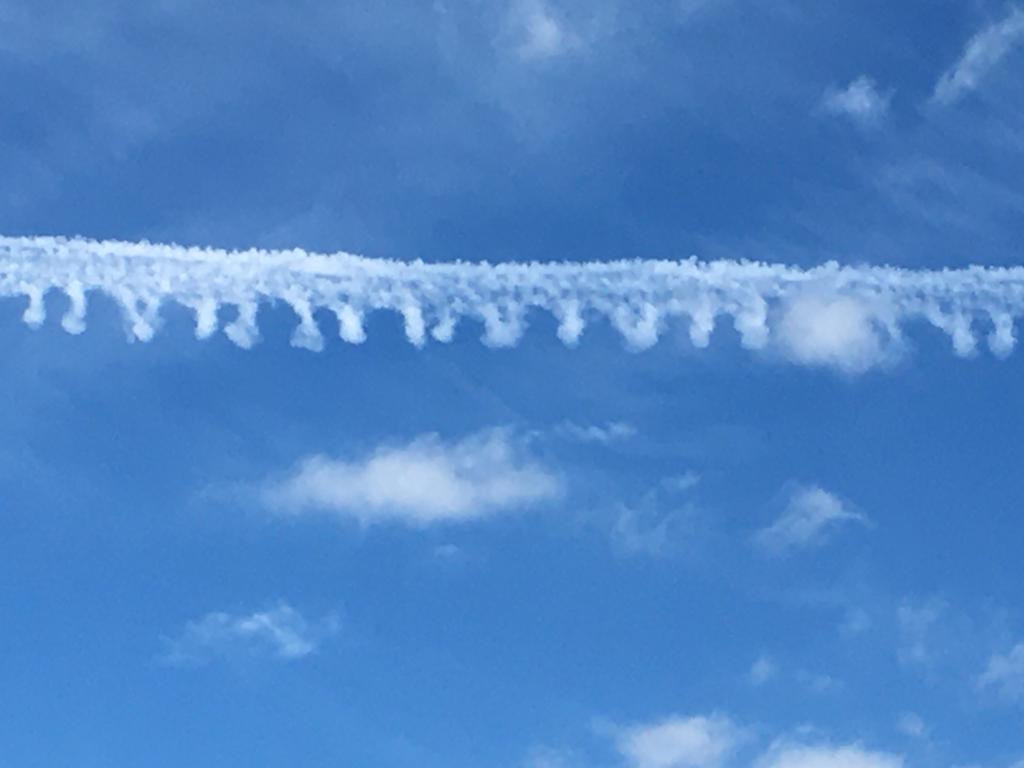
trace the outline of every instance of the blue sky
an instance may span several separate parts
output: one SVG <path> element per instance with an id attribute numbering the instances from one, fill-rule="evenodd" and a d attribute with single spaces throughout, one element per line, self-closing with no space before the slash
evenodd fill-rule
<path id="1" fill-rule="evenodd" d="M 828 281 L 819 293 L 783 295 L 770 310 L 761 349 L 721 318 L 703 349 L 679 318 L 666 318 L 657 344 L 632 344 L 604 318 L 592 317 L 577 344 L 562 344 L 557 318 L 533 311 L 513 344 L 481 343 L 481 322 L 465 317 L 449 343 L 410 344 L 396 312 L 367 312 L 364 343 L 339 341 L 330 312 L 314 312 L 326 338 L 320 353 L 292 345 L 297 306 L 281 292 L 259 307 L 259 344 L 244 350 L 220 333 L 197 341 L 191 311 L 166 301 L 153 340 L 126 343 L 123 313 L 109 295 L 91 292 L 84 333 L 61 329 L 67 297 L 49 292 L 46 321 L 28 328 L 23 295 L 0 299 L 0 766 L 449 766 L 521 768 L 1019 768 L 1024 762 L 1024 645 L 1019 386 L 1024 363 L 971 309 L 968 339 L 951 344 L 965 296 L 935 316 Z M 757 259 L 807 269 L 825 263 L 924 269 L 1018 265 L 1024 215 L 1024 8 L 1001 2 L 671 0 L 527 0 L 415 3 L 61 2 L 0 2 L 0 233 L 11 238 L 56 235 L 236 248 L 299 248 L 428 262 L 651 259 Z M 1021 316 L 1018 287 L 997 296 Z M 245 277 L 223 257 L 215 266 L 232 281 Z"/>

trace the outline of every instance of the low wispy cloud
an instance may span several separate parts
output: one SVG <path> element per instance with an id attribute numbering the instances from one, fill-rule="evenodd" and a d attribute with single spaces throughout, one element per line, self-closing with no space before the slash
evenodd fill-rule
<path id="1" fill-rule="evenodd" d="M 778 667 L 774 660 L 767 656 L 762 655 L 752 664 L 748 676 L 752 686 L 759 687 L 775 679 L 779 672 Z"/>
<path id="2" fill-rule="evenodd" d="M 636 428 L 625 422 L 609 422 L 605 424 L 589 424 L 583 425 L 568 421 L 564 421 L 555 428 L 555 434 L 565 439 L 583 443 L 609 444 L 629 439 L 637 434 Z"/>
<path id="3" fill-rule="evenodd" d="M 822 99 L 821 107 L 826 113 L 847 118 L 865 127 L 873 127 L 879 125 L 888 111 L 892 96 L 892 91 L 880 91 L 874 80 L 866 76 L 860 76 L 844 88 L 828 88 Z"/>
<path id="4" fill-rule="evenodd" d="M 969 40 L 959 60 L 939 78 L 934 90 L 933 101 L 945 105 L 952 104 L 968 93 L 977 89 L 985 76 L 1024 42 L 1024 9 L 1015 6 L 1005 18 L 981 30 Z"/>
<path id="5" fill-rule="evenodd" d="M 784 740 L 777 743 L 769 751 L 757 764 L 757 768 L 902 768 L 904 761 L 902 757 L 886 752 L 869 751 L 857 745 L 832 746 L 828 745 L 805 745 Z"/>
<path id="6" fill-rule="evenodd" d="M 743 739 L 743 732 L 729 719 L 722 715 L 685 717 L 675 715 L 653 723 L 637 724 L 616 729 L 614 737 L 617 750 L 630 768 L 719 768 L 733 754 Z"/>
<path id="7" fill-rule="evenodd" d="M 1013 701 L 1024 701 L 1024 642 L 1016 645 L 1005 654 L 995 654 L 991 657 L 985 670 L 979 679 L 979 685 L 984 688 L 991 688 L 1007 699 Z"/>
<path id="8" fill-rule="evenodd" d="M 343 253 L 327 255 L 299 251 L 236 251 L 111 241 L 0 237 L 0 296 L 27 298 L 24 320 L 34 328 L 45 322 L 47 292 L 63 291 L 69 304 L 61 325 L 72 334 L 84 331 L 89 293 L 101 292 L 119 303 L 130 338 L 148 342 L 161 326 L 161 305 L 173 301 L 195 312 L 197 338 L 208 338 L 219 329 L 224 305 L 236 308 L 222 331 L 235 343 L 248 349 L 259 340 L 258 315 L 262 303 L 287 302 L 299 321 L 291 339 L 294 346 L 317 351 L 325 344 L 316 311 L 333 314 L 340 338 L 352 344 L 366 341 L 365 315 L 382 309 L 400 314 L 411 343 L 450 342 L 462 317 L 481 323 L 484 343 L 494 347 L 510 347 L 522 340 L 530 310 L 548 311 L 558 322 L 557 335 L 566 345 L 577 345 L 588 323 L 603 319 L 619 332 L 631 350 L 654 346 L 670 321 L 686 323 L 693 346 L 708 347 L 719 318 L 730 318 L 745 349 L 760 350 L 774 346 L 793 362 L 860 372 L 898 353 L 902 323 L 923 320 L 950 335 L 955 353 L 966 357 L 976 352 L 979 331 L 987 330 L 989 347 L 999 356 L 1009 354 L 1015 345 L 1015 321 L 1024 315 L 1024 268 L 970 268 L 936 271 L 828 264 L 810 269 L 756 262 L 642 261 L 520 263 L 431 263 L 376 260 Z"/>
<path id="9" fill-rule="evenodd" d="M 179 636 L 165 639 L 165 651 L 161 660 L 172 666 L 192 666 L 203 665 L 220 659 L 231 660 L 247 657 L 259 657 L 286 660 L 300 659 L 316 652 L 322 641 L 337 631 L 339 624 L 337 617 L 331 614 L 316 622 L 310 622 L 298 611 L 286 603 L 281 602 L 268 609 L 247 614 L 213 612 L 187 623 Z"/>
<path id="10" fill-rule="evenodd" d="M 904 712 L 899 715 L 896 722 L 896 727 L 899 732 L 908 737 L 918 739 L 926 737 L 928 732 L 927 726 L 923 719 L 917 714 L 912 712 Z"/>
<path id="11" fill-rule="evenodd" d="M 798 550 L 816 547 L 825 543 L 831 535 L 841 528 L 852 523 L 865 524 L 869 522 L 867 517 L 836 496 L 817 486 L 801 486 L 795 488 L 791 493 L 783 513 L 769 526 L 757 532 L 754 538 L 756 545 L 766 553 L 775 556 L 785 555 Z"/>
<path id="12" fill-rule="evenodd" d="M 932 663 L 937 652 L 934 647 L 935 635 L 940 624 L 947 614 L 948 605 L 942 598 L 933 597 L 923 601 L 904 599 L 897 609 L 897 623 L 899 635 L 898 658 L 904 664 L 928 665 Z"/>
<path id="13" fill-rule="evenodd" d="M 378 523 L 399 523 L 413 526 L 470 521 L 535 506 L 559 498 L 563 486 L 558 474 L 528 455 L 528 447 L 508 429 L 489 429 L 455 441 L 445 441 L 435 435 L 423 435 L 405 444 L 382 446 L 364 456 L 348 459 L 315 455 L 302 460 L 287 478 L 270 484 L 261 495 L 268 506 L 285 513 L 298 514 L 310 512 L 329 513 L 367 525 Z"/>
<path id="14" fill-rule="evenodd" d="M 515 48 L 516 52 L 521 59 L 528 61 L 549 59 L 563 55 L 581 46 L 581 40 L 568 26 L 567 22 L 558 16 L 550 6 L 542 0 L 518 0 L 511 8 L 508 23 L 512 34 L 517 41 Z"/>

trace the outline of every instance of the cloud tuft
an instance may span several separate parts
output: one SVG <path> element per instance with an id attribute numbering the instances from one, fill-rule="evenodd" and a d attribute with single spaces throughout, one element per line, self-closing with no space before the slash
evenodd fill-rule
<path id="1" fill-rule="evenodd" d="M 872 78 L 861 76 L 842 89 L 830 88 L 826 91 L 822 100 L 822 109 L 829 114 L 846 117 L 865 127 L 874 127 L 880 123 L 888 111 L 892 95 L 891 91 L 880 91 Z"/>
<path id="2" fill-rule="evenodd" d="M 787 554 L 800 549 L 812 548 L 822 545 L 835 530 L 850 523 L 868 524 L 868 517 L 851 509 L 849 505 L 834 495 L 817 486 L 797 487 L 791 494 L 783 514 L 770 525 L 755 534 L 755 542 L 765 553 L 777 556 Z"/>
<path id="3" fill-rule="evenodd" d="M 379 523 L 400 523 L 415 526 L 449 522 L 465 522 L 554 500 L 562 494 L 561 479 L 553 472 L 525 455 L 525 449 L 507 429 L 490 429 L 454 442 L 445 442 L 435 435 L 420 436 L 406 445 L 382 446 L 363 458 L 348 460 L 316 455 L 304 459 L 288 477 L 265 488 L 263 498 L 269 507 L 288 513 L 327 512 L 368 525 Z"/>
<path id="4" fill-rule="evenodd" d="M 324 639 L 337 631 L 338 621 L 336 616 L 330 615 L 318 622 L 311 623 L 287 603 L 281 602 L 274 607 L 249 614 L 233 614 L 222 612 L 211 612 L 196 620 L 188 622 L 179 637 L 165 640 L 167 648 L 162 660 L 172 666 L 196 666 L 206 664 L 218 659 L 233 659 L 239 657 L 268 657 L 283 660 L 296 660 L 313 654 Z"/>

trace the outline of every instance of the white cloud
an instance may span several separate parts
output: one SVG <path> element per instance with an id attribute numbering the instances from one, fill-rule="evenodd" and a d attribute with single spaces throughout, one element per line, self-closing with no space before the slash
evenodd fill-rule
<path id="1" fill-rule="evenodd" d="M 796 298 L 785 307 L 777 329 L 777 339 L 785 356 L 794 362 L 809 365 L 833 367 L 851 373 L 861 373 L 884 362 L 894 356 L 895 350 L 891 331 L 892 325 L 881 323 L 877 314 L 872 312 L 866 303 L 848 297 L 807 295 Z"/>
<path id="2" fill-rule="evenodd" d="M 282 601 L 270 609 L 249 614 L 231 614 L 223 612 L 211 612 L 199 619 L 188 622 L 179 638 L 165 640 L 167 648 L 162 660 L 171 665 L 201 665 L 220 658 L 235 658 L 241 656 L 260 656 L 288 660 L 300 659 L 315 652 L 324 638 L 334 633 L 338 626 L 337 618 L 331 614 L 318 622 L 310 623 L 296 610 Z"/>
<path id="3" fill-rule="evenodd" d="M 1015 645 L 1007 654 L 994 654 L 990 659 L 986 669 L 979 679 L 979 686 L 995 688 L 1003 696 L 1010 700 L 1016 701 L 1024 699 L 1024 642 Z"/>
<path id="4" fill-rule="evenodd" d="M 758 763 L 759 768 L 902 768 L 904 763 L 901 757 L 889 753 L 867 751 L 857 745 L 849 745 L 836 747 L 819 745 L 812 746 L 780 742 L 773 747 Z"/>
<path id="5" fill-rule="evenodd" d="M 581 41 L 567 26 L 565 21 L 557 17 L 543 0 L 521 0 L 513 6 L 510 18 L 510 23 L 518 40 L 515 51 L 524 60 L 541 60 L 553 58 L 564 54 L 580 46 Z"/>
<path id="6" fill-rule="evenodd" d="M 770 525 L 755 534 L 755 543 L 766 552 L 773 555 L 782 555 L 797 550 L 821 545 L 835 529 L 849 523 L 867 524 L 868 520 L 862 513 L 853 510 L 839 498 L 817 486 L 797 487 L 792 493 L 782 515 Z"/>
<path id="7" fill-rule="evenodd" d="M 222 306 L 236 307 L 236 317 L 222 329 L 231 341 L 247 349 L 259 340 L 258 315 L 261 303 L 286 302 L 299 320 L 291 343 L 315 351 L 325 344 L 315 312 L 333 313 L 340 338 L 353 344 L 366 341 L 365 315 L 382 309 L 400 314 L 410 343 L 450 342 L 462 317 L 482 322 L 484 343 L 496 347 L 517 345 L 525 331 L 527 313 L 534 308 L 551 313 L 558 322 L 557 336 L 567 345 L 577 344 L 589 321 L 605 317 L 633 350 L 653 346 L 670 321 L 686 322 L 695 346 L 708 346 L 717 319 L 730 316 L 745 349 L 763 349 L 772 341 L 793 362 L 860 372 L 898 352 L 901 323 L 922 320 L 948 333 L 958 356 L 975 352 L 978 331 L 987 326 L 989 347 L 999 356 L 1009 354 L 1015 343 L 1014 322 L 1024 315 L 1024 267 L 933 271 L 861 266 L 842 267 L 833 261 L 811 269 L 756 262 L 642 261 L 528 263 L 425 263 L 369 259 L 345 253 L 326 255 L 295 250 L 230 252 L 211 248 L 58 238 L 0 238 L 0 297 L 19 297 L 29 300 L 23 319 L 34 327 L 45 321 L 47 291 L 62 291 L 70 304 L 61 324 L 72 334 L 84 330 L 89 293 L 102 292 L 120 304 L 130 338 L 149 341 L 159 329 L 161 305 L 173 301 L 195 312 L 197 338 L 207 338 L 218 330 Z"/>
<path id="8" fill-rule="evenodd" d="M 822 100 L 822 108 L 829 114 L 847 117 L 864 126 L 877 126 L 888 111 L 892 95 L 892 91 L 880 92 L 874 80 L 868 77 L 861 76 L 842 89 L 831 88 L 826 91 Z"/>
<path id="9" fill-rule="evenodd" d="M 760 656 L 752 665 L 749 672 L 749 677 L 750 683 L 756 687 L 763 685 L 772 680 L 778 675 L 778 666 L 772 659 L 766 656 Z"/>
<path id="10" fill-rule="evenodd" d="M 1024 9 L 1015 6 L 1006 18 L 983 29 L 970 39 L 959 60 L 941 76 L 935 87 L 933 101 L 945 105 L 952 104 L 967 93 L 976 89 L 984 77 L 1024 41 Z"/>
<path id="11" fill-rule="evenodd" d="M 617 749 L 630 768 L 715 768 L 724 764 L 725 760 L 735 751 L 742 739 L 742 732 L 727 718 L 715 715 L 711 716 L 681 717 L 675 716 L 654 723 L 635 725 L 618 729 L 615 740 Z"/>
<path id="12" fill-rule="evenodd" d="M 637 430 L 631 424 L 616 421 L 601 425 L 596 424 L 580 425 L 566 420 L 555 429 L 556 434 L 570 440 L 585 443 L 609 444 L 631 438 L 637 434 Z"/>
<path id="13" fill-rule="evenodd" d="M 553 472 L 525 455 L 525 450 L 506 429 L 490 429 L 448 444 L 433 434 L 419 437 L 405 445 L 380 447 L 368 456 L 350 461 L 317 455 L 304 459 L 289 477 L 268 487 L 262 496 L 270 507 L 291 513 L 328 512 L 366 524 L 390 522 L 421 526 L 437 523 L 470 521 L 556 499 L 562 491 L 561 481 Z"/>

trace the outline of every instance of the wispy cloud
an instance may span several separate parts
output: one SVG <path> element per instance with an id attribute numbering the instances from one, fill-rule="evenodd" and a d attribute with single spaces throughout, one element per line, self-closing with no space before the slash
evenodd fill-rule
<path id="1" fill-rule="evenodd" d="M 1017 701 L 1024 700 L 1024 642 L 1017 644 L 1005 654 L 995 654 L 991 657 L 985 670 L 979 679 L 979 686 L 996 689 L 1000 694 L 1009 700 Z"/>
<path id="2" fill-rule="evenodd" d="M 263 657 L 284 660 L 300 659 L 314 653 L 324 639 L 338 630 L 337 616 L 329 615 L 316 622 L 309 622 L 295 609 L 286 603 L 281 602 L 271 608 L 249 614 L 234 614 L 223 612 L 211 612 L 196 620 L 188 622 L 178 637 L 165 640 L 166 648 L 162 661 L 177 666 L 202 665 L 220 659 L 232 659 L 240 657 Z"/>
<path id="3" fill-rule="evenodd" d="M 297 251 L 230 251 L 139 243 L 0 237 L 0 296 L 29 298 L 24 320 L 35 327 L 45 320 L 44 294 L 53 289 L 64 292 L 71 304 L 61 323 L 72 334 L 84 330 L 88 292 L 100 291 L 120 303 L 131 339 L 150 340 L 160 325 L 160 305 L 171 300 L 195 311 L 197 337 L 206 338 L 218 330 L 220 306 L 234 305 L 238 314 L 223 330 L 233 342 L 247 348 L 258 340 L 257 314 L 261 303 L 282 301 L 291 306 L 299 321 L 291 343 L 315 351 L 324 345 L 314 312 L 320 308 L 335 314 L 341 339 L 354 343 L 365 341 L 364 314 L 387 309 L 401 314 L 409 341 L 420 346 L 429 337 L 450 342 L 460 317 L 482 322 L 485 343 L 498 347 L 517 344 L 525 329 L 528 309 L 544 309 L 558 318 L 558 337 L 568 345 L 577 343 L 589 320 L 605 317 L 634 350 L 652 346 L 671 319 L 689 319 L 689 335 L 696 347 L 708 346 L 717 318 L 730 316 L 745 348 L 762 349 L 775 343 L 784 355 L 797 363 L 835 366 L 848 371 L 864 370 L 892 352 L 904 321 L 924 320 L 948 333 L 958 355 L 972 355 L 977 345 L 976 327 L 988 324 L 990 348 L 999 355 L 1009 354 L 1015 343 L 1014 321 L 1024 315 L 1024 268 L 971 268 L 934 272 L 878 267 L 842 267 L 833 262 L 810 270 L 760 262 L 632 261 L 589 263 L 562 262 L 505 264 L 404 262 L 368 259 L 348 254 L 320 255 Z"/>
<path id="4" fill-rule="evenodd" d="M 547 3 L 540 0 L 520 0 L 512 5 L 509 20 L 513 35 L 517 38 L 516 51 L 520 58 L 528 61 L 548 59 L 562 55 L 581 46 L 581 40 L 568 26 L 565 20 L 558 17 Z"/>
<path id="5" fill-rule="evenodd" d="M 819 486 L 797 487 L 791 494 L 782 515 L 769 526 L 757 532 L 754 538 L 756 544 L 765 552 L 772 555 L 784 555 L 800 549 L 812 548 L 823 544 L 834 531 L 843 526 L 852 523 L 866 524 L 868 520 L 865 515 L 850 508 L 849 504 Z"/>
<path id="6" fill-rule="evenodd" d="M 652 723 L 632 725 L 618 729 L 615 734 L 615 743 L 618 751 L 630 768 L 716 768 L 724 764 L 728 757 L 736 750 L 743 738 L 743 732 L 730 720 L 723 715 L 686 717 L 674 716 Z"/>
<path id="7" fill-rule="evenodd" d="M 762 686 L 775 678 L 779 672 L 778 667 L 774 660 L 767 656 L 762 655 L 752 664 L 748 675 L 750 683 L 756 687 Z"/>
<path id="8" fill-rule="evenodd" d="M 326 512 L 367 525 L 388 522 L 419 526 L 448 522 L 464 522 L 535 505 L 558 498 L 563 488 L 558 474 L 527 455 L 527 449 L 506 429 L 490 429 L 450 443 L 434 435 L 421 436 L 404 445 L 382 445 L 368 455 L 348 460 L 317 455 L 304 459 L 288 477 L 265 488 L 263 499 L 270 507 L 288 513 Z"/>
<path id="9" fill-rule="evenodd" d="M 897 622 L 900 639 L 898 654 L 900 662 L 921 665 L 928 665 L 933 661 L 936 652 L 933 646 L 933 636 L 939 623 L 946 615 L 948 606 L 944 600 L 936 597 L 923 601 L 904 600 L 897 609 Z"/>
<path id="10" fill-rule="evenodd" d="M 904 764 L 902 757 L 884 752 L 868 751 L 857 745 L 832 746 L 828 745 L 807 745 L 785 741 L 780 741 L 757 763 L 758 768 L 901 768 Z"/>
<path id="11" fill-rule="evenodd" d="M 634 437 L 637 433 L 636 428 L 625 422 L 614 421 L 603 424 L 590 424 L 582 425 L 569 421 L 565 421 L 558 425 L 555 430 L 556 434 L 567 439 L 583 443 L 610 444 Z"/>
<path id="12" fill-rule="evenodd" d="M 865 127 L 878 126 L 888 111 L 892 96 L 892 91 L 881 91 L 873 79 L 866 76 L 860 76 L 844 88 L 839 89 L 834 87 L 827 89 L 822 100 L 822 109 L 829 114 L 846 117 Z"/>
<path id="13" fill-rule="evenodd" d="M 984 77 L 1024 41 L 1024 8 L 1014 7 L 1006 18 L 983 29 L 969 40 L 959 60 L 941 76 L 935 87 L 933 99 L 938 104 L 950 105 L 978 87 Z"/>
<path id="14" fill-rule="evenodd" d="M 902 734 L 911 738 L 923 738 L 927 736 L 928 730 L 927 726 L 923 719 L 917 714 L 912 712 L 904 712 L 899 715 L 896 722 L 896 728 Z"/>

